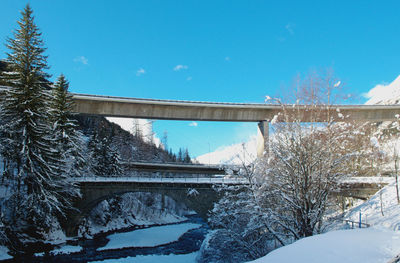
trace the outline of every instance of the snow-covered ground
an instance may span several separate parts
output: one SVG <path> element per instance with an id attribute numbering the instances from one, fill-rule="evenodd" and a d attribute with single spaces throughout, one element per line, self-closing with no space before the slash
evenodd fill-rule
<path id="1" fill-rule="evenodd" d="M 400 205 L 397 200 L 396 189 L 395 185 L 396 184 L 392 183 L 379 191 L 367 201 L 355 207 L 350 210 L 345 214 L 344 218 L 354 221 L 359 221 L 359 217 L 360 211 L 362 218 L 362 222 L 370 224 L 373 227 L 377 229 L 384 229 L 396 231 L 400 231 Z"/>
<path id="2" fill-rule="evenodd" d="M 258 263 L 269 262 L 290 263 L 318 263 L 322 262 L 327 263 L 386 263 L 392 258 L 400 253 L 400 232 L 388 231 L 370 228 L 366 229 L 340 230 L 301 239 L 291 245 L 285 246 L 275 250 L 263 257 L 251 262 Z"/>
<path id="3" fill-rule="evenodd" d="M 162 226 L 153 227 L 145 229 L 137 230 L 129 232 L 113 234 L 107 237 L 110 241 L 105 246 L 98 249 L 99 251 L 104 250 L 117 249 L 129 247 L 153 247 L 177 241 L 183 234 L 190 230 L 195 229 L 201 227 L 201 224 L 187 223 L 182 224 L 178 224 Z"/>
<path id="4" fill-rule="evenodd" d="M 178 255 L 173 254 L 167 255 L 155 255 L 143 256 L 129 257 L 116 259 L 112 259 L 100 261 L 92 261 L 93 263 L 96 262 L 117 263 L 192 263 L 196 262 L 195 260 L 197 256 L 197 252 L 194 252 L 194 253 Z"/>
<path id="5" fill-rule="evenodd" d="M 77 246 L 65 245 L 57 249 L 52 250 L 51 253 L 55 255 L 62 254 L 68 254 L 82 251 L 82 247 L 81 246 Z"/>
<path id="6" fill-rule="evenodd" d="M 252 262 L 281 262 L 279 263 L 292 262 L 295 258 L 297 263 L 306 263 L 321 262 L 322 258 L 324 263 L 344 262 L 355 263 L 369 263 L 386 262 L 400 253 L 400 205 L 397 201 L 396 188 L 394 182 L 379 191 L 367 201 L 351 209 L 344 215 L 344 219 L 359 222 L 360 211 L 362 216 L 362 222 L 370 224 L 370 228 L 331 231 L 324 234 L 314 236 L 302 239 L 292 244 L 273 251 L 264 257 Z M 339 222 L 335 228 L 343 227 L 343 223 Z"/>

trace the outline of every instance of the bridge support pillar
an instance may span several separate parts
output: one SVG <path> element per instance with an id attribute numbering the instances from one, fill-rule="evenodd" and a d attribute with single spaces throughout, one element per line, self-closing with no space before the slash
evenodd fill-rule
<path id="1" fill-rule="evenodd" d="M 257 144 L 257 157 L 261 157 L 269 154 L 269 122 L 267 121 L 262 121 L 258 123 L 258 127 Z"/>

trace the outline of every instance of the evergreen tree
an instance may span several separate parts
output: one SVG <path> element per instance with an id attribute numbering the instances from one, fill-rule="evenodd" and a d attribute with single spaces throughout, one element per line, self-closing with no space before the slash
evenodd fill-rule
<path id="1" fill-rule="evenodd" d="M 77 130 L 77 121 L 70 118 L 73 107 L 73 101 L 71 96 L 68 91 L 69 84 L 64 75 L 60 75 L 52 90 L 53 96 L 51 107 L 51 120 L 53 124 L 53 128 L 54 142 L 60 153 L 60 160 L 66 160 L 66 173 L 72 176 L 82 176 L 86 166 L 86 155 L 85 157 L 86 150 L 84 146 L 83 136 L 81 132 Z"/>
<path id="2" fill-rule="evenodd" d="M 184 153 L 184 157 L 183 162 L 186 163 L 191 163 L 191 159 L 187 148 L 186 148 Z"/>
<path id="3" fill-rule="evenodd" d="M 94 133 L 91 138 L 89 143 L 89 147 L 91 158 L 91 168 L 94 174 L 100 176 L 120 175 L 123 171 L 121 167 L 122 165 L 120 156 L 118 152 L 112 144 L 112 141 L 106 137 L 101 138 L 97 133 Z"/>
<path id="4" fill-rule="evenodd" d="M 184 156 L 183 157 L 183 152 L 182 148 L 179 148 L 177 159 L 177 162 L 181 162 L 179 163 L 183 162 Z"/>
<path id="5" fill-rule="evenodd" d="M 49 75 L 44 71 L 48 69 L 44 46 L 39 29 L 34 22 L 31 8 L 28 4 L 21 13 L 23 18 L 18 22 L 19 29 L 14 32 L 14 39 L 8 38 L 6 46 L 11 51 L 7 55 L 7 61 L 10 71 L 5 74 L 1 74 L 1 82 L 8 88 L 4 96 L 3 109 L 0 116 L 3 124 L 1 128 L 1 144 L 6 145 L 3 149 L 3 158 L 7 158 L 10 163 L 7 172 L 12 175 L 16 183 L 16 188 L 14 193 L 7 203 L 9 205 L 7 219 L 9 235 L 13 238 L 17 237 L 19 242 L 43 239 L 54 223 L 55 216 L 64 215 L 64 209 L 70 205 L 69 198 L 77 193 L 74 186 L 66 180 L 59 172 L 64 163 L 58 159 L 59 155 L 53 147 L 52 129 L 49 122 L 51 118 L 49 110 L 51 95 L 49 91 Z"/>

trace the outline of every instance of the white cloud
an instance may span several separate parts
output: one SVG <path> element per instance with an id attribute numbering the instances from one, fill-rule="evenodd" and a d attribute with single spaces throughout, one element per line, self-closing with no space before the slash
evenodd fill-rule
<path id="1" fill-rule="evenodd" d="M 280 42 L 285 42 L 286 40 L 286 38 L 281 36 L 277 37 L 277 40 Z"/>
<path id="2" fill-rule="evenodd" d="M 285 27 L 286 30 L 288 31 L 290 35 L 294 35 L 294 29 L 295 25 L 291 23 L 288 23 Z"/>
<path id="3" fill-rule="evenodd" d="M 136 71 L 136 76 L 140 76 L 146 73 L 146 71 L 142 68 L 140 68 L 140 69 Z"/>
<path id="4" fill-rule="evenodd" d="M 188 67 L 187 65 L 177 65 L 172 69 L 175 71 L 185 70 L 189 68 Z"/>
<path id="5" fill-rule="evenodd" d="M 74 58 L 73 61 L 77 63 L 80 63 L 84 65 L 88 65 L 88 59 L 84 56 L 78 56 Z"/>
<path id="6" fill-rule="evenodd" d="M 197 127 L 198 125 L 198 123 L 194 121 L 190 123 L 189 122 L 189 126 L 193 127 Z"/>
<path id="7" fill-rule="evenodd" d="M 192 77 L 190 76 L 189 77 L 188 76 L 186 80 L 188 81 L 191 81 L 192 79 Z"/>
<path id="8" fill-rule="evenodd" d="M 370 99 L 365 103 L 370 105 L 373 104 L 398 104 L 400 100 L 400 74 L 394 81 L 389 84 L 379 84 L 363 95 L 365 98 Z"/>

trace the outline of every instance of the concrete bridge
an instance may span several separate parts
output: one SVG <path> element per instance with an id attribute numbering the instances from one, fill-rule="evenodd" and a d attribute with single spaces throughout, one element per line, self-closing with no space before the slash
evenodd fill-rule
<path id="1" fill-rule="evenodd" d="M 327 116 L 337 121 L 343 121 L 342 116 L 347 116 L 346 121 L 367 121 L 371 122 L 392 121 L 396 120 L 396 115 L 400 114 L 400 105 L 313 105 L 312 114 L 309 105 L 279 105 L 236 103 L 202 102 L 129 98 L 79 94 L 73 94 L 73 98 L 75 102 L 75 112 L 83 114 L 108 116 L 113 117 L 126 117 L 150 119 L 171 120 L 214 121 L 241 122 L 258 122 L 258 141 L 257 152 L 260 157 L 268 148 L 269 132 L 269 123 L 275 116 L 284 111 L 295 116 L 297 120 L 304 122 L 322 122 L 327 121 Z"/>

